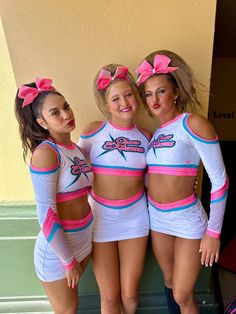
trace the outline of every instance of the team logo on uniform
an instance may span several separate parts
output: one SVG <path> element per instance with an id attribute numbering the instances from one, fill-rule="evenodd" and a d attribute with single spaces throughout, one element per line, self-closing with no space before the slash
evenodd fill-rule
<path id="1" fill-rule="evenodd" d="M 99 157 L 102 155 L 112 151 L 117 150 L 122 156 L 126 161 L 126 158 L 124 153 L 127 152 L 144 153 L 145 150 L 144 147 L 140 147 L 141 143 L 139 140 L 129 140 L 128 138 L 124 137 L 119 137 L 115 139 L 110 135 L 111 141 L 105 141 L 105 142 L 102 147 L 105 151 L 98 156 Z"/>
<path id="2" fill-rule="evenodd" d="M 76 176 L 83 174 L 85 174 L 85 176 L 87 172 L 91 172 L 91 168 L 90 168 L 85 160 L 81 159 L 78 157 L 74 157 L 74 165 L 71 165 L 71 173 L 74 175 L 78 175 Z"/>
<path id="3" fill-rule="evenodd" d="M 170 148 L 175 146 L 176 142 L 177 141 L 173 140 L 174 135 L 172 134 L 160 134 L 157 138 L 152 141 L 151 142 L 149 145 L 149 149 L 153 148 L 155 154 L 155 149 L 166 148 Z"/>
<path id="4" fill-rule="evenodd" d="M 71 158 L 67 156 L 68 159 L 73 163 L 70 168 L 71 168 L 71 174 L 77 177 L 71 182 L 69 186 L 70 186 L 76 182 L 81 176 L 82 175 L 83 175 L 89 180 L 87 173 L 88 173 L 92 171 L 90 166 L 89 166 L 86 161 L 87 160 L 81 159 L 78 157 L 74 157 L 74 159 L 71 159 Z"/>

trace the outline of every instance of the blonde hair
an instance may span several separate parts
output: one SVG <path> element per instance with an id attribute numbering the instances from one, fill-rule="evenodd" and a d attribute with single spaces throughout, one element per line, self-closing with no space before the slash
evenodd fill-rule
<path id="1" fill-rule="evenodd" d="M 104 66 L 103 66 L 96 75 L 94 79 L 93 86 L 95 100 L 97 105 L 99 109 L 103 114 L 106 118 L 110 119 L 111 117 L 107 109 L 107 97 L 106 99 L 109 89 L 110 85 L 111 86 L 118 81 L 121 81 L 125 79 L 114 79 L 106 88 L 102 90 L 98 90 L 97 87 L 97 80 L 100 73 L 102 69 L 103 69 L 110 72 L 113 77 L 118 67 L 123 65 L 115 64 L 109 64 Z M 130 85 L 139 104 L 141 104 L 142 103 L 138 89 L 134 79 L 131 73 L 128 70 L 127 76 L 128 80 L 126 80 Z"/>
<path id="2" fill-rule="evenodd" d="M 168 74 L 159 74 L 161 75 L 165 75 L 169 81 L 171 81 L 174 87 L 179 89 L 179 95 L 176 104 L 180 112 L 186 111 L 188 104 L 193 112 L 196 108 L 196 106 L 203 107 L 197 95 L 197 82 L 189 65 L 180 56 L 175 53 L 171 51 L 165 50 L 159 50 L 154 52 L 153 52 L 143 59 L 153 66 L 155 55 L 165 55 L 171 59 L 169 66 L 174 67 L 178 67 L 177 70 Z M 145 82 L 139 86 L 139 91 L 141 95 L 142 100 L 146 105 L 145 88 L 144 90 Z M 158 74 L 152 74 L 155 75 L 160 75 Z"/>

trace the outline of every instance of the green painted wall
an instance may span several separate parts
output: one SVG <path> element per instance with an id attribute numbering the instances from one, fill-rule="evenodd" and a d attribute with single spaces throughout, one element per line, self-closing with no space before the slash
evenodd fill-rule
<path id="1" fill-rule="evenodd" d="M 1 280 L 0 287 L 0 313 L 46 313 L 50 312 L 50 307 L 34 271 L 33 260 L 33 251 L 35 239 L 39 230 L 38 222 L 36 216 L 36 209 L 34 205 L 20 205 L 0 205 L 0 251 L 5 253 L 1 254 L 0 263 L 0 276 Z M 137 313 L 167 313 L 166 303 L 163 289 L 161 272 L 155 261 L 149 244 L 145 265 L 144 272 L 142 277 L 140 290 L 141 292 L 139 309 Z M 79 313 L 99 313 L 99 299 L 98 288 L 92 270 L 91 265 L 89 265 L 82 278 L 79 285 L 81 305 Z M 203 268 L 196 286 L 196 293 L 197 299 L 201 307 L 201 313 L 218 313 L 217 306 L 213 298 L 210 286 L 210 269 Z"/>

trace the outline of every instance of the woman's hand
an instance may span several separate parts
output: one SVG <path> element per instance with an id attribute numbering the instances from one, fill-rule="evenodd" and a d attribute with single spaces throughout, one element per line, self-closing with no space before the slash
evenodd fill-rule
<path id="1" fill-rule="evenodd" d="M 217 262 L 219 257 L 220 244 L 220 240 L 216 238 L 214 238 L 205 234 L 200 243 L 200 246 L 199 253 L 201 253 L 201 264 L 206 266 L 207 267 L 208 265 L 212 266 L 214 262 Z"/>
<path id="2" fill-rule="evenodd" d="M 69 288 L 75 288 L 77 285 L 82 274 L 82 269 L 79 263 L 77 262 L 71 269 L 67 269 L 66 272 L 66 276 Z"/>

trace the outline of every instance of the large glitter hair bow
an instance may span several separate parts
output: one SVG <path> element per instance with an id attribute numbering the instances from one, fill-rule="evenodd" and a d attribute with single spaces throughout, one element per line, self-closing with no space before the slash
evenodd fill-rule
<path id="1" fill-rule="evenodd" d="M 24 99 L 22 106 L 22 108 L 31 104 L 38 95 L 44 91 L 55 90 L 55 89 L 52 85 L 52 81 L 51 79 L 43 78 L 37 78 L 35 81 L 36 87 L 30 87 L 25 85 L 21 85 L 19 89 L 18 96 L 19 98 Z"/>
<path id="2" fill-rule="evenodd" d="M 170 64 L 171 60 L 170 58 L 164 55 L 156 55 L 154 58 L 154 62 L 153 66 L 149 64 L 145 59 L 138 68 L 137 68 L 135 72 L 139 75 L 138 79 L 136 82 L 138 86 L 143 83 L 150 77 L 154 74 L 165 74 L 173 72 L 177 70 L 179 68 L 175 67 L 169 67 L 168 65 Z"/>
<path id="3" fill-rule="evenodd" d="M 116 79 L 125 79 L 129 80 L 128 75 L 127 77 L 128 69 L 127 67 L 119 66 L 118 66 L 116 70 L 114 75 L 112 76 L 111 72 L 104 69 L 101 70 L 99 74 L 98 78 L 96 82 L 97 88 L 99 90 L 103 90 L 107 88 L 110 84 L 110 83 Z"/>

